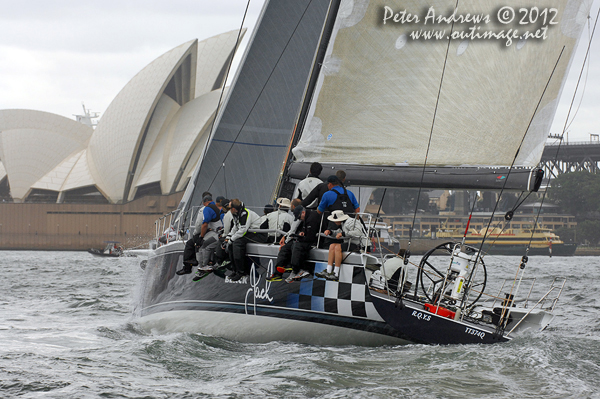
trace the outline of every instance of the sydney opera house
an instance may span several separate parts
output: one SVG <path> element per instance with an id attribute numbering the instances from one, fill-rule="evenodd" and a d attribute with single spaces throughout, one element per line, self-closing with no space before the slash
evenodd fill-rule
<path id="1" fill-rule="evenodd" d="M 46 112 L 20 109 L 0 110 L 0 249 L 15 248 L 80 249 L 101 244 L 103 240 L 132 241 L 136 236 L 142 241 L 154 233 L 154 220 L 175 208 L 204 150 L 223 91 L 228 69 L 239 42 L 238 31 L 231 31 L 202 41 L 194 40 L 184 43 L 157 58 L 131 79 L 109 105 L 94 128 L 86 117 L 79 121 Z"/>

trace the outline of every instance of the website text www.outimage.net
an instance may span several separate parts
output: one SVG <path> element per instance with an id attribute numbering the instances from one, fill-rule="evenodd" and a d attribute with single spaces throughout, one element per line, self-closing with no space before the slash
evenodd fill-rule
<path id="1" fill-rule="evenodd" d="M 448 13 L 439 13 L 434 7 L 430 7 L 421 13 L 412 13 L 406 10 L 395 10 L 388 6 L 383 6 L 383 25 L 401 25 L 410 27 L 407 37 L 415 41 L 446 40 L 500 40 L 509 48 L 515 41 L 528 40 L 546 40 L 548 36 L 548 30 L 559 23 L 559 11 L 555 8 L 549 8 L 527 7 L 515 8 L 508 6 L 501 7 L 491 13 L 460 13 L 456 10 Z"/>

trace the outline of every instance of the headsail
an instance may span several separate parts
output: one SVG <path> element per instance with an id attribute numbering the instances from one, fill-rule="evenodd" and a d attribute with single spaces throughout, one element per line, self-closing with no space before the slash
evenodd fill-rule
<path id="1" fill-rule="evenodd" d="M 271 0 L 266 2 L 227 99 L 218 117 L 209 147 L 184 197 L 190 206 L 201 202 L 201 193 L 208 190 L 214 194 L 240 199 L 249 204 L 262 206 L 269 201 L 281 170 L 297 117 L 329 7 L 330 0 L 299 0 L 295 1 Z"/>
<path id="2" fill-rule="evenodd" d="M 341 5 L 301 138 L 293 152 L 297 162 L 289 169 L 292 177 L 302 178 L 310 162 L 318 161 L 326 166 L 354 170 L 350 175 L 353 184 L 377 184 L 385 186 L 420 186 L 440 188 L 501 188 L 512 165 L 507 189 L 535 189 L 536 167 L 539 162 L 573 53 L 591 5 L 589 0 L 548 0 L 536 2 L 537 11 L 556 9 L 554 25 L 547 18 L 544 38 L 523 40 L 511 39 L 448 40 L 445 36 L 467 32 L 474 24 L 476 33 L 506 31 L 512 27 L 498 22 L 499 7 L 496 1 L 453 0 L 432 1 L 428 12 L 421 1 L 403 1 L 394 11 L 385 0 L 343 0 Z M 467 14 L 489 17 L 489 23 L 458 23 L 424 24 L 431 10 L 436 14 L 463 16 Z M 443 40 L 410 40 L 411 31 L 445 31 Z M 404 10 L 418 16 L 419 23 L 396 23 L 389 16 Z M 519 13 L 514 23 L 523 33 L 527 30 L 534 31 L 542 26 L 541 20 L 526 26 L 518 25 Z M 519 11 L 521 2 L 509 1 L 505 4 Z"/>

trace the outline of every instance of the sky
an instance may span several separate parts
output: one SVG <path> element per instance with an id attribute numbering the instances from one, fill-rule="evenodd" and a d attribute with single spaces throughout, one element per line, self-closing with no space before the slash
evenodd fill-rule
<path id="1" fill-rule="evenodd" d="M 32 109 L 54 113 L 70 118 L 82 113 L 82 103 L 93 112 L 103 113 L 118 93 L 134 75 L 159 56 L 177 46 L 194 38 L 201 40 L 240 27 L 248 0 L 0 0 L 0 109 Z M 589 69 L 585 69 L 580 89 L 585 86 L 583 96 L 577 95 L 567 131 L 568 142 L 589 141 L 592 134 L 600 134 L 600 25 L 591 48 Z M 552 135 L 562 133 L 587 46 L 588 31 L 585 27 L 551 130 Z M 245 47 L 262 7 L 263 0 L 251 0 L 244 26 L 250 28 L 241 47 Z M 600 0 L 594 0 L 591 12 L 591 30 L 600 6 Z M 243 51 L 239 51 L 234 65 L 238 65 Z"/>

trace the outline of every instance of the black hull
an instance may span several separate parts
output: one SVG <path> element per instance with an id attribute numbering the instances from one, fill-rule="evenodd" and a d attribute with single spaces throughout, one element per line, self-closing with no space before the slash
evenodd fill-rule
<path id="1" fill-rule="evenodd" d="M 493 339 L 493 326 L 481 326 L 441 317 L 426 311 L 421 303 L 406 301 L 403 310 L 386 296 L 371 292 L 367 287 L 364 262 L 373 262 L 374 257 L 351 254 L 343 265 L 339 283 L 310 276 L 297 283 L 268 282 L 264 279 L 271 274 L 279 246 L 252 244 L 248 246 L 249 259 L 255 277 L 239 282 L 232 282 L 222 273 L 212 273 L 198 282 L 192 282 L 192 274 L 177 276 L 176 271 L 182 267 L 183 244 L 178 242 L 159 248 L 148 260 L 143 279 L 141 305 L 138 310 L 141 325 L 166 331 L 185 331 L 200 332 L 254 342 L 268 342 L 274 340 L 327 344 L 347 344 L 370 345 L 413 343 L 439 344 L 490 343 L 505 342 L 507 338 Z M 310 265 L 317 273 L 326 267 L 326 250 L 312 250 Z M 429 319 L 425 324 L 423 317 Z"/>
<path id="2" fill-rule="evenodd" d="M 140 311 L 141 319 L 155 319 L 168 312 L 187 312 L 187 317 L 194 317 L 193 312 L 210 312 L 274 318 L 284 321 L 304 322 L 310 324 L 330 326 L 362 332 L 377 336 L 368 338 L 366 342 L 385 343 L 405 343 L 406 338 L 380 318 L 369 298 L 361 265 L 344 265 L 348 271 L 344 281 L 335 282 L 309 277 L 298 283 L 268 282 L 264 279 L 271 273 L 278 246 L 248 245 L 262 250 L 249 257 L 255 271 L 256 278 L 242 282 L 232 282 L 221 273 L 212 273 L 198 282 L 192 282 L 192 274 L 181 276 L 174 274 L 182 265 L 182 245 L 175 243 L 159 249 L 154 256 L 149 257 L 144 276 L 142 304 Z M 314 261 L 316 272 L 326 268 L 326 262 Z M 359 260 L 359 255 L 350 256 Z M 287 340 L 285 336 L 281 336 L 280 340 Z M 359 344 L 356 340 L 348 342 Z"/>
<path id="3" fill-rule="evenodd" d="M 423 306 L 421 304 L 406 300 L 396 303 L 395 298 L 390 298 L 375 292 L 372 296 L 373 303 L 380 314 L 390 325 L 407 336 L 414 337 L 415 341 L 423 343 L 452 344 L 465 344 L 482 343 L 487 344 L 509 341 L 504 336 L 496 337 L 494 331 L 486 326 L 477 326 L 469 323 L 458 322 L 451 319 L 422 310 Z"/>

